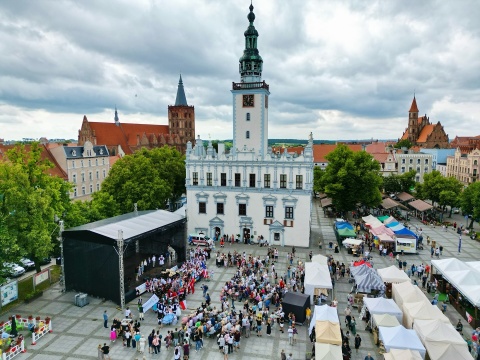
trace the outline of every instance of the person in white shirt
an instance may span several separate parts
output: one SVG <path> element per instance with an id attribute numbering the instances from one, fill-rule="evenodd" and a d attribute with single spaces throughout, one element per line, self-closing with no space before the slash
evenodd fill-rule
<path id="1" fill-rule="evenodd" d="M 128 306 L 125 311 L 125 318 L 131 318 L 132 316 L 131 310 L 130 310 Z"/>

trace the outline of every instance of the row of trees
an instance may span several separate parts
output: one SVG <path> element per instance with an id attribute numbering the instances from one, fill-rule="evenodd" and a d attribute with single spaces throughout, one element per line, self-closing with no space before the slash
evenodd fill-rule
<path id="1" fill-rule="evenodd" d="M 406 192 L 413 193 L 416 198 L 432 201 L 432 205 L 440 207 L 444 211 L 449 207 L 451 216 L 453 207 L 461 207 L 464 214 L 472 214 L 472 219 L 480 219 L 480 183 L 473 183 L 464 190 L 462 183 L 453 177 L 444 177 L 438 170 L 424 175 L 422 183 L 415 183 L 416 170 L 402 174 L 383 177 L 380 172 L 380 165 L 371 155 L 364 151 L 354 152 L 345 145 L 339 144 L 335 150 L 326 156 L 328 165 L 324 171 L 318 167 L 314 167 L 314 192 L 323 192 L 332 199 L 332 203 L 338 211 L 342 212 L 354 210 L 360 204 L 370 207 L 377 207 L 382 201 L 381 192 L 392 193 Z"/>
<path id="2" fill-rule="evenodd" d="M 168 147 L 156 148 L 152 150 L 142 149 L 132 155 L 125 156 L 113 165 L 108 176 L 103 182 L 101 191 L 94 193 L 92 201 L 70 201 L 69 195 L 73 185 L 60 178 L 48 175 L 48 170 L 54 166 L 42 157 L 42 149 L 38 143 L 33 143 L 26 149 L 23 144 L 7 151 L 4 161 L 0 161 L 0 268 L 7 262 L 14 262 L 24 255 L 39 264 L 40 259 L 51 255 L 58 246 L 56 239 L 58 235 L 58 219 L 63 219 L 66 228 L 72 227 L 109 217 L 131 212 L 136 202 L 139 210 L 163 209 L 169 201 L 174 202 L 185 190 L 185 169 L 184 156 L 175 149 Z M 36 271 L 41 271 L 38 264 Z"/>

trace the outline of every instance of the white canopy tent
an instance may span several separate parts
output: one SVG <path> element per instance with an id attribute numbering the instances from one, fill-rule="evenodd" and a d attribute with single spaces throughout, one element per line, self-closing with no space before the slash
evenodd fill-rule
<path id="1" fill-rule="evenodd" d="M 415 321 L 422 320 L 439 320 L 445 323 L 450 324 L 450 320 L 445 316 L 437 306 L 432 305 L 426 298 L 420 301 L 409 303 L 404 303 L 403 306 L 404 316 L 403 323 L 405 327 L 411 329 Z"/>
<path id="2" fill-rule="evenodd" d="M 403 271 L 399 269 L 394 265 L 392 265 L 389 267 L 380 269 L 376 269 L 383 282 L 388 283 L 396 283 L 409 282 L 411 281 L 407 274 Z"/>
<path id="3" fill-rule="evenodd" d="M 401 324 L 403 317 L 403 313 L 396 303 L 391 299 L 386 299 L 381 297 L 377 298 L 366 298 L 366 296 L 363 300 L 365 307 L 369 310 L 370 314 L 389 314 L 396 317 Z"/>
<path id="4" fill-rule="evenodd" d="M 313 256 L 311 261 L 314 262 L 318 263 L 322 265 L 328 265 L 328 258 L 326 256 L 319 254 Z"/>
<path id="5" fill-rule="evenodd" d="M 436 260 L 432 260 L 432 268 L 434 268 L 471 303 L 476 307 L 480 307 L 480 272 L 478 262 L 473 262 L 470 264 L 462 261 L 456 258 L 446 258 L 448 259 Z"/>
<path id="6" fill-rule="evenodd" d="M 419 352 L 415 350 L 403 349 L 391 349 L 390 352 L 384 354 L 384 360 L 422 360 L 422 357 Z"/>
<path id="7" fill-rule="evenodd" d="M 416 320 L 413 327 L 426 349 L 431 360 L 448 360 L 452 359 L 459 360 L 471 360 L 472 358 L 468 350 L 467 344 L 463 338 L 450 323 L 445 323 L 439 320 Z"/>
<path id="8" fill-rule="evenodd" d="M 372 320 L 373 326 L 379 327 L 382 326 L 387 327 L 391 327 L 400 326 L 401 324 L 395 316 L 388 314 L 373 314 L 371 318 Z"/>
<path id="9" fill-rule="evenodd" d="M 351 238 L 348 238 L 344 240 L 343 239 L 342 243 L 345 247 L 346 245 L 353 246 L 358 246 L 362 244 L 363 242 L 363 240 Z"/>
<path id="10" fill-rule="evenodd" d="M 318 263 L 314 262 L 306 262 L 305 265 L 305 278 L 304 280 L 305 294 L 310 295 L 310 300 L 313 304 L 313 297 L 315 293 L 315 289 L 333 289 L 329 270 L 327 265 L 322 265 Z"/>
<path id="11" fill-rule="evenodd" d="M 315 306 L 312 314 L 312 318 L 310 322 L 309 330 L 309 334 L 310 334 L 317 320 L 320 321 L 329 321 L 333 323 L 339 323 L 339 319 L 336 307 L 332 307 L 327 305 L 322 305 L 320 306 Z"/>
<path id="12" fill-rule="evenodd" d="M 405 282 L 401 283 L 392 283 L 392 297 L 399 307 L 402 307 L 403 303 L 410 302 L 417 302 L 426 299 L 426 298 L 422 291 L 417 286 L 413 285 L 409 282 Z"/>
<path id="13" fill-rule="evenodd" d="M 315 359 L 318 360 L 341 360 L 343 359 L 341 347 L 340 345 L 337 345 L 321 343 L 316 342 L 315 345 Z"/>
<path id="14" fill-rule="evenodd" d="M 393 349 L 404 349 L 417 350 L 420 354 L 424 360 L 426 351 L 415 331 L 413 330 L 406 329 L 402 326 L 398 326 L 396 327 L 379 327 L 379 337 L 381 341 L 382 341 L 387 352 Z"/>

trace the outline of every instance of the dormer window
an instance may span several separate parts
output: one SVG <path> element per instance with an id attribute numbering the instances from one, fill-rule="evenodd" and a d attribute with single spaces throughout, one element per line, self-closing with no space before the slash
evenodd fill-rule
<path id="1" fill-rule="evenodd" d="M 76 156 L 76 150 L 72 150 L 72 156 Z"/>
<path id="2" fill-rule="evenodd" d="M 99 154 L 102 155 L 103 155 L 103 149 L 100 149 Z"/>

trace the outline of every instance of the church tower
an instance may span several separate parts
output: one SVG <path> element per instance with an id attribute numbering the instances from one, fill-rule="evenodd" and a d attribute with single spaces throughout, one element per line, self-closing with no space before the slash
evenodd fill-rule
<path id="1" fill-rule="evenodd" d="M 251 3 L 248 17 L 249 25 L 247 29 L 244 33 L 245 39 L 245 48 L 242 56 L 239 60 L 240 83 L 232 83 L 233 105 L 233 152 L 253 152 L 262 158 L 267 154 L 268 140 L 268 106 L 269 86 L 262 78 L 263 61 L 259 53 L 257 46 L 258 32 L 254 26 L 255 15 L 253 12 L 254 7 Z"/>
<path id="2" fill-rule="evenodd" d="M 182 76 L 180 75 L 176 96 L 175 105 L 168 105 L 168 122 L 170 136 L 178 136 L 184 153 L 186 147 L 186 143 L 189 141 L 193 142 L 195 139 L 195 113 L 194 106 L 189 106 L 186 99 Z"/>
<path id="3" fill-rule="evenodd" d="M 415 95 L 414 97 L 409 112 L 408 133 L 408 140 L 413 144 L 415 144 L 419 136 L 421 129 L 418 123 L 418 117 L 419 111 L 417 105 Z"/>

